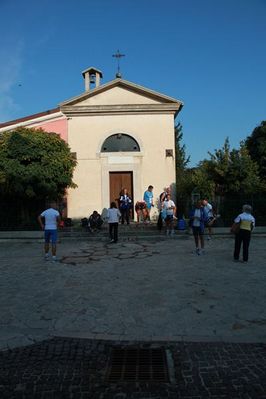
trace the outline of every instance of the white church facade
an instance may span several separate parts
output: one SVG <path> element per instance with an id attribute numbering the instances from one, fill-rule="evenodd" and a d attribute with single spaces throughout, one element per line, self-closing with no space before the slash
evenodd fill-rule
<path id="1" fill-rule="evenodd" d="M 19 126 L 42 128 L 48 132 L 56 132 L 68 143 L 77 160 L 77 164 L 73 178 L 78 188 L 68 190 L 67 197 L 67 216 L 71 218 L 81 218 L 96 210 L 100 212 L 109 207 L 110 202 L 117 199 L 122 188 L 127 188 L 134 201 L 142 200 L 144 192 L 150 184 L 154 187 L 154 196 L 156 200 L 163 188 L 175 184 L 175 137 L 174 132 L 175 118 L 182 108 L 182 102 L 120 78 L 101 84 L 102 72 L 95 68 L 89 68 L 82 73 L 85 80 L 85 90 L 82 94 L 62 102 L 56 109 L 16 120 L 0 124 L 0 132 L 13 129 Z"/>

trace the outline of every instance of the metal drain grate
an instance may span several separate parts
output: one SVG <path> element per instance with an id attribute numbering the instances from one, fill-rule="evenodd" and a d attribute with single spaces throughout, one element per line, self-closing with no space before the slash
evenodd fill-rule
<path id="1" fill-rule="evenodd" d="M 112 351 L 109 366 L 107 372 L 107 382 L 132 382 L 136 381 L 141 382 L 169 382 L 169 376 L 167 364 L 167 359 L 165 351 L 163 348 L 153 348 L 149 349 L 133 348 L 112 348 Z"/>

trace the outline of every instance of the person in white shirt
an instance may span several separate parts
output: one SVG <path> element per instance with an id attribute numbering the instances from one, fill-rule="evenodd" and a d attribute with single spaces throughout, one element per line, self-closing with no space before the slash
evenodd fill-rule
<path id="1" fill-rule="evenodd" d="M 112 243 L 116 243 L 118 240 L 118 227 L 119 219 L 121 216 L 119 209 L 118 210 L 115 202 L 112 202 L 109 209 L 107 211 L 107 216 L 109 227 L 109 231 L 110 239 Z"/>
<path id="2" fill-rule="evenodd" d="M 61 219 L 58 210 L 56 210 L 56 205 L 55 201 L 50 203 L 50 208 L 47 209 L 41 213 L 38 217 L 38 221 L 42 230 L 44 230 L 45 242 L 44 246 L 45 256 L 45 260 L 49 260 L 49 246 L 51 240 L 52 246 L 52 260 L 56 262 L 56 254 L 57 232 L 57 226 Z M 44 219 L 44 224 L 43 222 Z"/>
<path id="3" fill-rule="evenodd" d="M 163 203 L 162 207 L 166 212 L 166 216 L 165 220 L 166 226 L 166 235 L 174 235 L 174 222 L 176 210 L 176 208 L 175 204 L 173 200 L 171 200 L 171 196 L 169 192 L 166 196 L 166 198 Z"/>
<path id="4" fill-rule="evenodd" d="M 212 227 L 216 219 L 216 218 L 213 211 L 213 206 L 209 203 L 207 198 L 204 198 L 202 202 L 204 209 L 206 221 L 206 225 L 208 228 L 208 235 L 207 239 L 209 240 L 211 239 L 212 231 Z"/>
<path id="5" fill-rule="evenodd" d="M 255 226 L 255 218 L 251 215 L 252 207 L 247 204 L 242 207 L 243 212 L 237 216 L 234 220 L 235 223 L 240 223 L 240 227 L 239 232 L 235 236 L 234 257 L 234 261 L 239 261 L 239 257 L 242 243 L 243 241 L 243 261 L 244 263 L 248 262 L 249 254 L 249 247 L 251 236 L 251 232 Z"/>
<path id="6" fill-rule="evenodd" d="M 171 194 L 170 187 L 165 187 L 163 192 L 160 194 L 158 204 L 159 215 L 158 217 L 157 226 L 158 230 L 162 231 L 163 221 L 162 214 L 163 204 L 166 198 L 167 194 Z"/>

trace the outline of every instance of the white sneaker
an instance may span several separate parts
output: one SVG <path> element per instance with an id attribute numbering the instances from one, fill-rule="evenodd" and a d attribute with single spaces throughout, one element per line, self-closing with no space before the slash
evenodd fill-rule
<path id="1" fill-rule="evenodd" d="M 57 262 L 57 260 L 56 256 L 53 256 L 52 258 L 52 262 Z"/>
<path id="2" fill-rule="evenodd" d="M 45 254 L 44 259 L 45 261 L 49 261 L 49 254 Z"/>
<path id="3" fill-rule="evenodd" d="M 196 252 L 197 255 L 201 255 L 201 252 L 199 248 L 198 249 L 197 247 Z"/>

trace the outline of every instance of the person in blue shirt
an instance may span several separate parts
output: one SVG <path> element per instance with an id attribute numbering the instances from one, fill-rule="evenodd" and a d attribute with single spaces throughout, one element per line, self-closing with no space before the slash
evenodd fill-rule
<path id="1" fill-rule="evenodd" d="M 155 188 L 151 185 L 149 185 L 147 190 L 144 193 L 143 200 L 145 201 L 146 205 L 146 213 L 147 213 L 145 222 L 149 221 L 150 223 L 150 213 L 151 209 L 154 205 L 153 200 L 153 188 Z"/>

